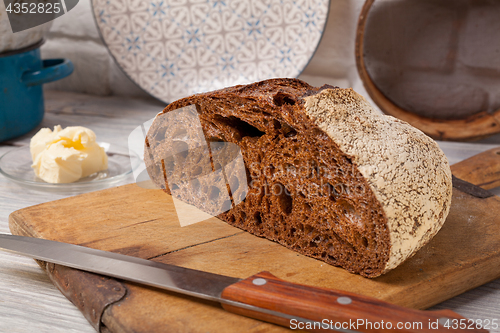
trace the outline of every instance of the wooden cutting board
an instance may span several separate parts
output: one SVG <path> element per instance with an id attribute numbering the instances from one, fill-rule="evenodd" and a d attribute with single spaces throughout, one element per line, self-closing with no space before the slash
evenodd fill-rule
<path id="1" fill-rule="evenodd" d="M 385 275 L 375 279 L 368 279 L 296 253 L 268 240 L 256 237 L 214 218 L 189 226 L 180 228 L 171 197 L 159 190 L 147 189 L 132 184 L 77 196 L 22 209 L 11 214 L 9 220 L 12 233 L 66 242 L 240 278 L 244 278 L 266 270 L 280 278 L 294 282 L 321 287 L 341 289 L 370 296 L 407 307 L 426 308 L 500 277 L 500 197 L 480 198 L 454 188 L 452 208 L 444 226 L 434 239 L 407 262 Z M 80 309 L 97 330 L 108 332 L 282 332 L 284 328 L 227 313 L 217 304 L 134 284 L 115 280 L 51 264 L 40 263 L 58 288 Z M 500 149 L 495 149 L 456 165 L 452 168 L 455 175 L 488 188 L 494 187 L 500 176 Z"/>

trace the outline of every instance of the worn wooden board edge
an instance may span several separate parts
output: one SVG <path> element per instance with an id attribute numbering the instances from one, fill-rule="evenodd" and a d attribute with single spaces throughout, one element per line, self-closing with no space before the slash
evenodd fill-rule
<path id="1" fill-rule="evenodd" d="M 491 260 L 494 260 L 496 267 L 500 267 L 500 260 L 498 252 L 477 262 L 465 263 L 454 272 L 451 268 L 450 273 L 454 281 L 459 281 L 463 283 L 448 286 L 448 289 L 441 287 L 443 276 L 429 276 L 429 280 L 413 286 L 415 292 L 423 293 L 420 288 L 426 288 L 427 293 L 433 295 L 433 301 L 426 300 L 422 305 L 422 298 L 415 298 L 409 290 L 404 288 L 383 299 L 401 305 L 418 308 L 425 308 L 431 306 L 451 297 L 488 282 L 498 277 L 500 272 L 491 270 Z M 43 232 L 34 229 L 25 223 L 29 218 L 28 213 L 33 210 L 35 214 L 40 213 L 39 209 L 44 209 L 44 205 L 35 206 L 15 212 L 10 216 L 10 224 L 12 233 L 36 237 L 43 236 Z M 107 308 L 103 316 L 103 321 L 113 327 L 120 327 L 124 329 L 121 323 L 129 318 L 130 314 L 125 309 L 129 307 L 133 308 L 134 304 L 130 304 L 130 298 L 126 298 L 119 303 Z M 210 247 L 217 246 L 219 242 L 225 247 L 224 243 L 230 238 L 217 239 L 196 246 L 174 251 L 166 255 L 157 258 L 156 260 L 178 264 L 176 257 L 185 254 L 191 258 L 190 252 L 206 247 Z M 250 238 L 252 243 L 256 241 L 255 238 L 262 243 L 298 255 L 295 253 L 283 248 L 275 243 L 239 231 L 231 235 L 231 238 Z M 279 278 L 287 279 L 293 282 L 306 283 L 322 287 L 333 287 L 330 285 L 324 285 L 317 281 L 304 281 L 303 277 L 291 276 L 277 274 Z M 134 185 L 125 185 L 127 186 L 108 190 L 107 194 L 113 196 L 116 191 L 134 192 Z M 370 280 L 360 277 L 357 278 L 366 280 L 368 284 L 372 284 L 370 289 L 376 290 L 376 285 L 381 279 Z M 479 201 L 488 200 L 493 201 L 498 205 L 499 201 L 497 196 L 486 199 L 480 199 L 476 198 L 470 199 Z M 492 274 L 483 274 L 479 280 L 475 274 L 478 270 L 483 270 Z M 128 331 L 119 330 L 125 332 L 138 332 L 145 324 L 138 324 L 141 326 Z M 366 294 L 364 291 L 350 289 L 344 285 L 341 289 Z M 201 269 L 210 270 L 205 267 L 198 267 L 184 263 L 183 266 Z M 245 277 L 258 272 L 252 271 L 238 277 Z M 181 325 L 181 326 L 170 327 L 175 330 L 188 328 Z M 71 207 L 72 198 L 68 198 L 66 203 Z M 219 272 L 235 276 L 234 272 Z M 169 304 L 169 302 L 164 298 L 161 304 Z M 225 228 L 233 228 L 220 221 Z M 385 275 L 382 279 L 389 279 L 391 275 Z M 132 289 L 140 293 L 141 287 Z M 52 202 L 51 204 L 60 205 L 62 202 Z M 396 274 L 399 270 L 397 269 L 389 274 Z M 159 292 L 162 297 L 166 297 L 165 293 Z M 368 296 L 378 297 L 376 293 L 372 294 Z M 228 315 L 220 309 L 215 309 L 226 315 Z M 238 246 L 241 246 L 242 242 L 237 240 Z M 303 257 L 307 260 L 315 261 L 314 259 Z M 172 317 L 170 322 L 177 323 Z M 179 297 L 168 295 L 174 299 Z M 454 287 L 450 294 L 450 287 Z M 160 193 L 163 199 L 164 193 Z M 216 224 L 219 222 L 213 221 L 211 222 Z M 431 242 L 428 246 L 433 246 Z M 176 314 L 177 318 L 179 318 L 179 314 Z M 161 322 L 156 324 L 161 326 Z M 196 331 L 193 327 L 191 331 Z M 253 322 L 250 326 L 254 327 Z M 435 237 L 439 240 L 438 236 Z"/>
<path id="2" fill-rule="evenodd" d="M 162 234 L 148 234 L 148 243 L 158 242 L 160 247 L 169 251 L 176 251 L 185 247 L 233 235 L 244 231 L 231 226 L 216 218 L 210 219 L 190 226 L 191 234 L 187 235 L 179 228 L 176 215 L 171 196 L 167 195 L 163 191 L 140 188 L 135 184 L 129 184 L 105 190 L 83 194 L 21 209 L 10 214 L 9 221 L 11 230 L 15 229 L 33 237 L 41 237 L 53 240 L 59 240 L 63 237 L 66 242 L 80 245 L 135 256 L 139 252 L 147 258 L 155 257 L 165 253 L 147 250 L 147 244 L 139 243 L 127 248 L 102 247 L 103 243 L 98 241 L 114 239 L 118 243 L 121 236 L 128 235 L 131 231 L 138 232 L 143 224 L 153 225 L 157 224 L 165 225 L 165 216 L 168 216 L 170 226 L 166 231 L 175 235 L 180 231 L 182 238 L 174 237 L 176 242 L 165 244 Z M 83 218 L 79 217 L 78 234 L 74 231 L 75 223 L 73 217 L 76 207 L 88 204 L 85 208 L 90 217 L 85 225 L 81 223 Z M 128 205 L 122 206 L 122 202 L 135 203 L 140 196 L 140 205 L 134 207 L 141 212 L 147 212 L 146 216 L 155 215 L 157 219 L 141 219 Z M 113 235 L 97 241 L 94 221 L 101 221 L 101 231 L 112 232 Z M 39 221 L 36 227 L 29 225 L 29 221 Z M 55 206 L 57 213 L 52 212 Z M 68 217 L 62 220 L 61 215 Z M 54 221 L 49 224 L 45 221 Z M 96 211 L 100 213 L 92 215 Z"/>
<path id="3" fill-rule="evenodd" d="M 275 325 L 227 313 L 218 303 L 194 300 L 194 298 L 181 295 L 173 295 L 163 290 L 142 286 L 78 270 L 57 265 L 52 265 L 41 261 L 37 261 L 42 269 L 44 269 L 55 286 L 80 310 L 95 329 L 101 332 L 138 332 L 138 330 L 126 326 L 127 319 L 134 318 L 133 323 L 141 330 L 146 329 L 145 332 L 156 332 L 151 328 L 155 326 L 158 332 L 170 331 L 177 332 L 187 331 L 192 332 L 198 331 L 207 332 L 205 325 L 191 325 L 193 312 L 199 317 L 212 322 L 224 319 L 223 327 L 218 327 L 217 332 L 234 332 L 234 328 L 239 328 L 246 332 L 282 332 L 287 330 Z M 64 206 L 71 210 L 75 196 L 22 209 L 12 213 L 9 217 L 9 226 L 12 234 L 57 240 L 53 235 L 46 238 L 47 234 L 25 223 L 31 220 L 27 215 L 35 209 L 35 216 L 49 205 Z M 180 306 L 185 308 L 187 304 L 197 304 L 189 312 L 181 311 L 176 312 L 175 318 L 170 318 L 169 325 L 162 325 L 161 321 L 152 326 L 152 321 L 144 317 L 145 321 L 136 321 L 142 316 L 137 316 L 137 298 L 143 301 L 145 310 L 152 303 L 150 299 L 141 297 L 143 293 L 157 295 L 156 299 L 160 298 L 166 313 Z M 116 280 L 125 289 L 127 305 L 131 303 L 135 317 L 129 314 L 113 316 L 113 309 L 119 309 L 123 313 L 122 303 L 115 308 L 109 304 L 119 301 L 109 302 L 109 297 L 97 297 L 103 300 L 102 304 L 95 302 L 94 297 L 96 293 L 113 294 L 112 286 L 116 286 Z M 230 226 L 220 220 L 213 218 L 190 228 L 207 225 L 211 228 L 215 228 L 215 232 L 207 239 L 198 240 L 199 244 L 226 238 L 244 231 Z M 105 199 L 107 195 L 112 196 L 117 191 L 134 192 L 131 188 L 141 191 L 140 195 L 155 193 L 163 200 L 167 198 L 167 203 L 171 204 L 170 196 L 161 191 L 147 191 L 133 184 L 77 196 L 85 199 L 99 193 L 101 199 Z M 105 288 L 107 284 L 102 282 L 103 278 L 107 280 L 115 281 L 110 288 Z M 121 249 L 126 254 L 133 255 L 134 248 L 128 249 Z M 95 243 L 89 242 L 88 247 L 100 248 Z M 171 251 L 176 251 L 183 248 L 182 243 Z M 96 319 L 102 319 L 101 325 L 96 325 Z M 84 285 L 70 281 L 85 281 Z M 157 305 L 148 310 L 157 310 Z M 133 224 L 144 225 L 144 221 Z M 225 234 L 218 234 L 222 229 Z M 98 308 L 102 310 L 96 314 Z"/>

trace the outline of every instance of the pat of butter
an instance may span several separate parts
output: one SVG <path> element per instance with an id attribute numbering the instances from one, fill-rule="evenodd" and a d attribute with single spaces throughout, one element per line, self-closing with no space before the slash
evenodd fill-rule
<path id="1" fill-rule="evenodd" d="M 30 150 L 33 161 L 32 167 L 36 175 L 40 178 L 49 183 L 71 183 L 95 173 L 104 170 L 108 169 L 108 160 L 104 148 L 100 147 L 96 142 L 96 137 L 94 132 L 88 128 L 77 126 L 62 129 L 60 125 L 56 125 L 53 131 L 48 128 L 43 128 L 31 139 L 30 146 Z"/>

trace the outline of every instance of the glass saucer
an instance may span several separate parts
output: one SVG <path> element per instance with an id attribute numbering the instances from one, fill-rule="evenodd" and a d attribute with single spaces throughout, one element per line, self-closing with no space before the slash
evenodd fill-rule
<path id="1" fill-rule="evenodd" d="M 20 147 L 9 151 L 0 157 L 0 173 L 8 179 L 22 186 L 41 191 L 45 191 L 61 193 L 77 193 L 88 192 L 111 187 L 112 185 L 124 180 L 138 167 L 139 163 L 135 162 L 131 166 L 131 160 L 135 161 L 141 161 L 136 155 L 131 159 L 129 149 L 115 145 L 100 142 L 99 145 L 104 148 L 108 156 L 108 169 L 91 175 L 72 183 L 56 184 L 48 183 L 37 177 L 31 167 L 32 161 L 29 146 Z"/>

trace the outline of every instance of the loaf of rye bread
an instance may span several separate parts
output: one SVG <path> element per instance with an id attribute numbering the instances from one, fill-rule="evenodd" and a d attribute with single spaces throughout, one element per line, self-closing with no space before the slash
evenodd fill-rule
<path id="1" fill-rule="evenodd" d="M 145 162 L 150 176 L 156 185 L 170 193 L 165 171 L 165 161 L 161 157 L 176 149 L 171 145 L 173 133 L 166 133 L 161 119 L 166 113 L 190 105 L 195 105 L 206 138 L 210 141 L 222 141 L 237 144 L 241 150 L 247 177 L 236 181 L 249 184 L 245 199 L 217 216 L 224 221 L 258 236 L 265 237 L 300 253 L 367 277 L 376 277 L 398 266 L 429 241 L 441 228 L 449 211 L 452 192 L 452 178 L 447 159 L 436 143 L 420 131 L 400 120 L 377 113 L 364 98 L 352 90 L 326 86 L 316 88 L 296 79 L 272 79 L 247 85 L 242 85 L 188 97 L 169 104 L 155 119 L 149 130 L 146 142 Z M 195 190 L 186 189 L 185 199 L 195 205 L 203 205 L 208 196 L 199 187 Z M 182 162 L 177 166 L 173 163 L 170 167 L 184 173 Z"/>

